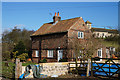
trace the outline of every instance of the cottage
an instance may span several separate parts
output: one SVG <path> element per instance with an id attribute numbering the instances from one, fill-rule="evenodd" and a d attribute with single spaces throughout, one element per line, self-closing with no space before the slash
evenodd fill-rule
<path id="1" fill-rule="evenodd" d="M 88 21 L 86 22 L 85 23 L 82 17 L 79 17 L 63 20 L 62 21 L 60 15 L 59 17 L 59 12 L 56 14 L 55 12 L 55 16 L 53 18 L 53 22 L 46 23 L 41 26 L 36 32 L 32 34 L 31 39 L 32 37 L 32 58 L 33 62 L 39 63 L 39 61 L 45 58 L 47 59 L 47 62 L 58 62 L 60 59 L 67 58 L 69 62 L 70 61 L 71 61 L 73 57 L 74 59 L 74 53 L 72 49 L 71 50 L 69 43 L 70 45 L 70 40 L 74 38 L 75 37 L 77 37 L 79 40 L 84 41 L 86 40 L 88 36 L 91 32 L 90 27 L 87 26 L 92 26 L 88 24 Z"/>
<path id="2" fill-rule="evenodd" d="M 118 30 L 114 29 L 110 29 L 100 28 L 91 28 L 92 34 L 93 32 L 94 37 L 99 38 L 104 38 L 110 36 L 112 36 L 119 35 L 119 34 Z"/>
<path id="3" fill-rule="evenodd" d="M 112 36 L 119 35 L 119 31 L 117 29 L 113 29 L 99 28 L 94 28 L 90 25 L 93 24 L 91 22 L 87 20 L 85 23 L 86 23 L 88 27 L 91 31 L 94 37 L 97 38 L 104 38 L 110 36 Z"/>

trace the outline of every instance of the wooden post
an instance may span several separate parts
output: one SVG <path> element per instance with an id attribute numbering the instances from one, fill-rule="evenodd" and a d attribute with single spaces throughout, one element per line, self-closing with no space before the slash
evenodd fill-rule
<path id="1" fill-rule="evenodd" d="M 16 58 L 16 62 L 15 69 L 15 78 L 19 78 L 22 73 L 22 64 L 18 58 Z"/>
<path id="2" fill-rule="evenodd" d="M 119 69 L 118 73 L 119 71 L 118 75 L 118 79 L 120 80 L 120 66 L 118 69 Z"/>
<path id="3" fill-rule="evenodd" d="M 92 63 L 93 65 L 92 59 L 91 57 L 91 77 L 93 77 L 93 66 Z"/>
<path id="4" fill-rule="evenodd" d="M 87 71 L 87 75 L 86 73 L 87 77 L 89 76 L 90 66 L 90 59 L 88 59 Z"/>

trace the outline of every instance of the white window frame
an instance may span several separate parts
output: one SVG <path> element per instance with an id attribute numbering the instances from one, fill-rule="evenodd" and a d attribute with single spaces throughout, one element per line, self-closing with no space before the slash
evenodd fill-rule
<path id="1" fill-rule="evenodd" d="M 37 50 L 35 50 L 35 57 L 39 57 L 39 51 Z"/>
<path id="2" fill-rule="evenodd" d="M 78 31 L 78 38 L 79 38 L 83 39 L 84 37 L 84 32 Z"/>
<path id="3" fill-rule="evenodd" d="M 47 57 L 53 58 L 53 50 L 47 50 Z"/>
<path id="4" fill-rule="evenodd" d="M 100 58 L 102 58 L 102 48 L 101 48 L 97 50 L 97 56 Z M 100 56 L 99 57 L 98 52 L 100 52 Z M 99 60 L 102 61 L 102 59 Z"/>

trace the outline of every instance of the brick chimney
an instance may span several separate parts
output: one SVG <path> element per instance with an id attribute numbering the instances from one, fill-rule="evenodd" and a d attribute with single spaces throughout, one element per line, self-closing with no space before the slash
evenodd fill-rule
<path id="1" fill-rule="evenodd" d="M 53 20 L 54 24 L 56 21 L 60 21 L 61 19 L 60 15 L 59 17 L 59 12 L 57 13 L 57 17 L 56 15 L 56 11 L 55 13 L 55 17 L 54 15 Z"/>

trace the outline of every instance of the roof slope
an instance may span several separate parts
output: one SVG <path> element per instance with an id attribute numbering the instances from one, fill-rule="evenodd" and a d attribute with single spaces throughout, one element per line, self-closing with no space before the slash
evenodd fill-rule
<path id="1" fill-rule="evenodd" d="M 91 22 L 87 20 L 85 23 L 92 24 Z"/>
<path id="2" fill-rule="evenodd" d="M 94 32 L 94 31 L 103 32 L 113 33 L 118 34 L 119 33 L 118 30 L 114 29 L 110 29 L 98 28 L 91 28 L 91 31 Z"/>
<path id="3" fill-rule="evenodd" d="M 32 34 L 32 36 L 41 35 L 49 34 L 54 33 L 67 32 L 70 27 L 77 21 L 81 18 L 79 17 L 74 18 L 65 20 L 58 21 L 57 23 L 53 23 L 53 22 L 43 24 L 36 32 Z"/>

